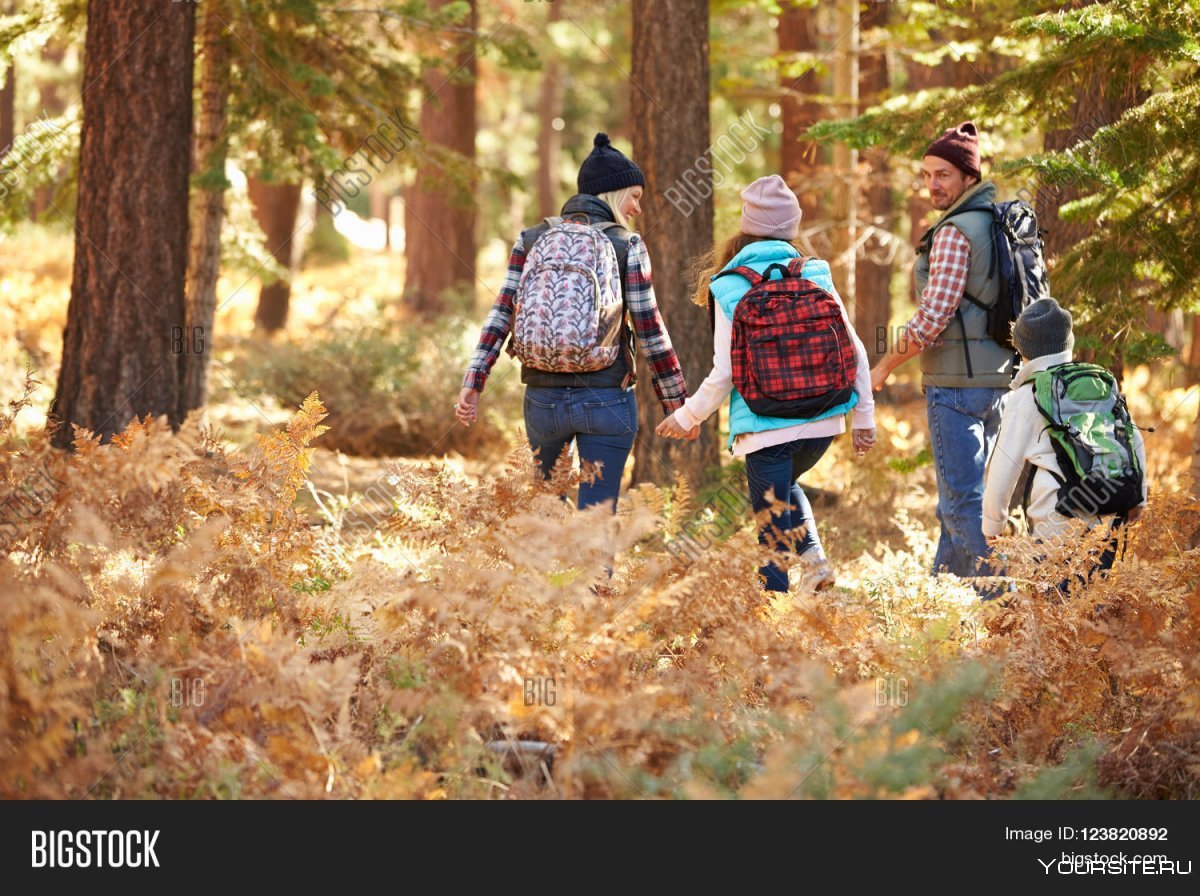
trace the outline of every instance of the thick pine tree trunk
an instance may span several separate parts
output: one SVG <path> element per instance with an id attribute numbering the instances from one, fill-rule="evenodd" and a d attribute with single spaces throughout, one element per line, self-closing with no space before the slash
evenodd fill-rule
<path id="1" fill-rule="evenodd" d="M 221 254 L 221 233 L 224 214 L 223 198 L 226 187 L 224 172 L 228 146 L 227 121 L 227 104 L 229 88 L 230 52 L 216 0 L 211 0 L 201 7 L 203 18 L 202 33 L 203 61 L 199 119 L 194 150 L 194 168 L 203 180 L 194 193 L 191 212 L 191 241 L 189 255 L 186 320 L 190 351 L 185 354 L 181 415 L 203 407 L 206 401 L 208 364 L 211 352 Z"/>
<path id="2" fill-rule="evenodd" d="M 89 0 L 85 43 L 83 111 L 74 266 L 61 369 L 51 413 L 60 424 L 53 443 L 64 448 L 74 444 L 73 423 L 110 438 L 138 415 L 166 415 L 173 426 L 179 425 L 184 354 L 180 347 L 185 319 L 185 279 L 188 249 L 188 184 L 191 150 L 195 4 L 140 0 L 117 3 Z M 152 25 L 152 39 L 134 39 Z"/>
<path id="3" fill-rule="evenodd" d="M 1098 73 L 1089 78 L 1078 95 L 1072 113 L 1072 122 L 1069 127 L 1048 131 L 1044 137 L 1044 150 L 1059 151 L 1091 137 L 1100 127 L 1113 123 L 1128 109 L 1135 98 L 1122 84 L 1110 84 L 1103 73 Z M 1048 261 L 1088 236 L 1092 230 L 1092 223 L 1087 220 L 1071 222 L 1060 219 L 1057 212 L 1060 207 L 1079 198 L 1079 191 L 1073 183 L 1061 187 L 1039 190 L 1036 203 L 1039 224 L 1046 229 L 1045 250 Z"/>
<path id="4" fill-rule="evenodd" d="M 803 226 L 807 227 L 821 219 L 827 207 L 828 198 L 821 168 L 820 146 L 814 142 L 801 140 L 801 136 L 824 115 L 822 106 L 812 99 L 824 92 L 817 72 L 810 68 L 798 77 L 783 77 L 780 82 L 784 92 L 780 101 L 782 126 L 780 167 L 782 175 L 797 195 L 804 214 Z M 785 57 L 796 53 L 816 51 L 818 45 L 815 7 L 795 7 L 785 0 L 778 19 L 777 36 L 780 54 Z"/>
<path id="5" fill-rule="evenodd" d="M 474 175 L 471 179 L 469 203 L 455 202 L 450 188 L 434 167 L 426 164 L 418 166 L 414 183 L 405 192 L 405 216 L 406 264 L 405 299 L 415 311 L 432 316 L 444 310 L 444 294 L 451 289 L 474 290 L 476 257 Z M 432 147 L 443 147 L 463 156 L 473 168 L 475 160 L 477 63 L 474 47 L 466 46 L 445 70 L 433 74 L 426 83 L 431 95 L 422 107 L 420 129 L 423 140 Z M 463 24 L 471 28 L 477 28 L 477 2 L 471 0 L 471 14 Z M 431 7 L 440 8 L 452 0 L 432 0 Z M 455 72 L 456 83 L 447 83 L 447 78 Z M 465 75 L 468 79 L 464 84 L 457 81 Z"/>
<path id="6" fill-rule="evenodd" d="M 1046 151 L 1060 151 L 1090 137 L 1101 127 L 1115 122 L 1137 99 L 1127 85 L 1110 83 L 1105 73 L 1094 73 L 1084 84 L 1078 94 L 1071 114 L 1072 122 L 1069 127 L 1048 131 L 1043 138 Z M 1079 190 L 1073 183 L 1059 187 L 1038 190 L 1035 204 L 1040 226 L 1046 229 L 1045 250 L 1053 291 L 1053 273 L 1056 257 L 1091 234 L 1094 224 L 1090 221 L 1065 221 L 1057 215 L 1060 207 L 1079 198 Z M 1111 365 L 1113 372 L 1119 380 L 1123 378 L 1124 368 L 1123 353 L 1118 349 Z M 1092 360 L 1090 352 L 1084 352 L 1083 360 Z"/>
<path id="7" fill-rule="evenodd" d="M 890 290 L 892 271 L 891 250 L 883 248 L 877 240 L 871 239 L 865 244 L 864 251 L 857 260 L 856 279 L 856 324 L 872 365 L 885 347 L 891 307 Z M 895 224 L 888 151 L 883 146 L 877 146 L 863 152 L 862 159 L 869 168 L 864 194 L 868 223 L 879 230 L 890 232 Z M 863 108 L 874 106 L 886 99 L 889 85 L 889 74 L 886 52 L 884 46 L 875 46 L 860 54 L 859 87 L 860 103 Z M 870 3 L 865 5 L 861 27 L 865 31 L 886 26 L 890 4 Z"/>
<path id="8" fill-rule="evenodd" d="M 285 328 L 288 313 L 296 231 L 296 224 L 301 195 L 301 183 L 272 184 L 252 177 L 248 179 L 248 191 L 253 206 L 255 218 L 264 232 L 266 245 L 277 264 L 287 272 L 287 277 L 262 286 L 255 316 L 256 327 L 269 333 Z"/>
<path id="9" fill-rule="evenodd" d="M 631 80 L 641 88 L 632 90 L 632 121 L 637 122 L 633 144 L 634 157 L 647 179 L 640 230 L 647 234 L 657 300 L 691 390 L 697 388 L 711 367 L 712 343 L 707 314 L 690 302 L 693 285 L 688 270 L 692 261 L 712 246 L 713 203 L 710 190 L 699 191 L 708 196 L 686 215 L 664 198 L 665 192 L 707 155 L 710 141 L 708 39 L 708 0 L 642 0 L 634 9 Z M 634 482 L 670 483 L 678 473 L 697 486 L 705 470 L 719 463 L 716 414 L 703 426 L 700 438 L 694 442 L 663 440 L 653 433 L 663 416 L 647 366 L 639 358 L 639 431 L 635 448 Z"/>
<path id="10" fill-rule="evenodd" d="M 550 55 L 545 62 L 542 79 L 539 109 L 538 158 L 538 193 L 539 215 L 543 218 L 557 214 L 562 204 L 559 197 L 559 172 L 561 148 L 561 131 L 554 129 L 553 121 L 561 116 L 563 98 L 561 65 L 556 55 Z M 562 0 L 548 6 L 547 24 L 551 25 L 562 18 Z"/>

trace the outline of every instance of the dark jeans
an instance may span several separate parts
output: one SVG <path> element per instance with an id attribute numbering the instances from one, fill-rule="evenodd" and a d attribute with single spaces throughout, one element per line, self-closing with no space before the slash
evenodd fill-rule
<path id="1" fill-rule="evenodd" d="M 746 470 L 752 508 L 756 513 L 768 507 L 773 499 L 786 505 L 772 515 L 769 523 L 759 529 L 759 544 L 772 547 L 779 553 L 793 552 L 798 555 L 820 545 L 811 504 L 797 480 L 820 460 L 833 441 L 832 437 L 812 439 L 799 439 L 762 449 L 746 455 Z M 787 570 L 773 561 L 759 569 L 767 590 L 781 592 L 789 591 Z M 795 530 L 802 527 L 804 531 L 797 539 Z"/>
<path id="2" fill-rule="evenodd" d="M 581 484 L 577 504 L 581 510 L 594 504 L 608 501 L 615 512 L 623 471 L 634 442 L 637 428 L 637 404 L 634 391 L 613 387 L 591 388 L 567 387 L 531 387 L 525 389 L 524 412 L 527 436 L 545 477 L 549 478 L 554 466 L 564 449 L 570 452 L 572 442 L 577 443 L 581 461 L 600 464 L 601 468 L 595 482 Z"/>

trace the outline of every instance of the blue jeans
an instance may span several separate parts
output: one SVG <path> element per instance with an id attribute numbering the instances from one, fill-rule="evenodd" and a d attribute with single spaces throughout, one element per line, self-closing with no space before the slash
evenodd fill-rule
<path id="1" fill-rule="evenodd" d="M 996 569 L 978 562 L 990 554 L 981 528 L 985 465 L 995 443 L 1008 388 L 957 388 L 929 386 L 925 388 L 928 421 L 938 489 L 937 512 L 941 530 L 933 565 L 933 573 L 947 571 L 961 577 L 998 574 Z"/>
<path id="2" fill-rule="evenodd" d="M 778 512 L 773 512 L 769 523 L 759 529 L 759 544 L 765 546 L 773 546 L 776 552 L 785 554 L 792 552 L 799 555 L 813 548 L 821 549 L 811 504 L 797 480 L 818 462 L 832 443 L 832 437 L 810 439 L 800 439 L 765 448 L 746 455 L 746 472 L 752 508 L 756 513 L 768 507 L 773 499 L 785 504 Z M 773 561 L 759 569 L 768 591 L 785 592 L 789 591 L 787 570 Z M 797 539 L 795 531 L 801 527 L 804 531 Z"/>
<path id="3" fill-rule="evenodd" d="M 594 504 L 609 501 L 614 513 L 625 464 L 633 446 L 638 424 L 637 405 L 634 391 L 619 388 L 539 387 L 526 387 L 524 402 L 524 414 L 527 436 L 544 476 L 548 479 L 561 453 L 569 450 L 573 441 L 577 443 L 581 461 L 602 465 L 595 482 L 580 484 L 577 506 L 581 510 Z"/>

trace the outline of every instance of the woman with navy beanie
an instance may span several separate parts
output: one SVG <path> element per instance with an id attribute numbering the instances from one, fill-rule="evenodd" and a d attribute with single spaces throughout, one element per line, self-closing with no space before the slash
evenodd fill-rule
<path id="1" fill-rule="evenodd" d="M 597 133 L 592 150 L 579 169 L 576 194 L 562 206 L 561 219 L 593 226 L 610 242 L 615 253 L 621 305 L 612 323 L 614 361 L 600 368 L 564 372 L 541 369 L 525 360 L 520 375 L 525 386 L 524 415 L 527 436 L 544 476 L 548 479 L 560 455 L 576 444 L 581 461 L 599 466 L 600 475 L 580 485 L 577 506 L 581 509 L 603 501 L 615 510 L 622 476 L 638 427 L 633 351 L 635 341 L 650 369 L 656 394 L 666 415 L 680 407 L 687 396 L 683 374 L 656 304 L 649 256 L 640 236 L 630 230 L 629 218 L 638 215 L 646 179 L 638 166 L 613 146 L 605 133 Z M 467 370 L 456 408 L 457 419 L 467 426 L 476 419 L 479 397 L 504 342 L 513 334 L 516 300 L 527 261 L 537 242 L 557 221 L 552 217 L 522 232 L 512 247 L 505 282 L 488 317 Z"/>

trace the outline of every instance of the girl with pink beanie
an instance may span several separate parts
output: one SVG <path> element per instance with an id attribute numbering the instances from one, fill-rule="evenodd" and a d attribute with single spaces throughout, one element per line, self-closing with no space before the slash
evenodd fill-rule
<path id="1" fill-rule="evenodd" d="M 696 427 L 718 409 L 726 397 L 730 397 L 730 447 L 733 455 L 745 458 L 750 501 L 756 513 L 778 502 L 769 523 L 760 530 L 759 542 L 776 550 L 778 559 L 759 568 L 767 591 L 788 592 L 787 556 L 798 554 L 802 571 L 799 584 L 802 591 L 815 591 L 832 586 L 836 579 L 819 540 L 812 507 L 797 480 L 820 460 L 836 436 L 846 432 L 845 414 L 851 413 L 854 449 L 860 457 L 875 444 L 874 406 L 867 355 L 850 322 L 834 285 L 827 262 L 816 258 L 799 233 L 802 212 L 795 195 L 778 174 L 756 180 L 742 192 L 743 205 L 740 232 L 713 250 L 706 259 L 694 301 L 712 308 L 714 324 L 714 367 L 696 393 L 657 427 L 658 434 L 671 438 L 694 438 Z M 806 258 L 800 274 L 834 296 L 854 345 L 857 362 L 852 398 L 807 419 L 762 416 L 752 411 L 733 383 L 731 351 L 732 323 L 737 305 L 751 285 L 741 274 L 717 275 L 743 265 L 760 274 L 776 263 L 785 266 L 798 257 Z"/>

